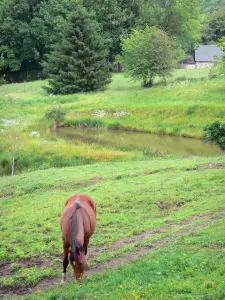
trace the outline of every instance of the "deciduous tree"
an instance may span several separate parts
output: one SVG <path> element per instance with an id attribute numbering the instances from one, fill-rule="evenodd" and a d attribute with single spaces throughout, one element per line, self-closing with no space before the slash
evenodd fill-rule
<path id="1" fill-rule="evenodd" d="M 172 40 L 166 33 L 159 29 L 146 27 L 144 30 L 134 30 L 132 34 L 126 39 L 122 39 L 122 55 L 124 59 L 126 72 L 134 79 L 141 79 L 144 87 L 148 87 L 152 86 L 154 78 L 158 76 L 162 78 L 165 78 L 170 75 L 172 69 L 175 65 L 175 55 L 174 44 Z"/>

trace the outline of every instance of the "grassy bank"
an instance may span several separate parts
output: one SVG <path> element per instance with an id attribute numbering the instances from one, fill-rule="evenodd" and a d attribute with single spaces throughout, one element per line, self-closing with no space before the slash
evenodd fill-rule
<path id="1" fill-rule="evenodd" d="M 88 193 L 96 199 L 98 210 L 97 229 L 91 241 L 91 248 L 96 250 L 96 256 L 90 258 L 91 269 L 97 264 L 107 263 L 110 259 L 141 252 L 143 247 L 151 247 L 152 243 L 164 237 L 179 237 L 177 231 L 201 224 L 204 216 L 211 215 L 211 226 L 185 238 L 178 239 L 176 243 L 146 256 L 134 264 L 121 267 L 118 271 L 90 277 L 81 287 L 69 285 L 56 291 L 38 295 L 38 299 L 76 299 L 93 299 L 93 295 L 100 299 L 132 299 L 134 292 L 141 298 L 148 299 L 147 295 L 151 294 L 154 299 L 163 299 L 167 293 L 173 297 L 177 292 L 191 295 L 199 295 L 199 299 L 209 291 L 213 294 L 222 295 L 222 282 L 224 252 L 223 248 L 225 243 L 222 229 L 225 225 L 223 216 L 225 185 L 224 177 L 225 163 L 223 157 L 215 158 L 173 159 L 157 159 L 152 161 L 103 163 L 93 165 L 44 170 L 13 177 L 0 178 L 1 199 L 0 204 L 1 224 L 0 259 L 2 275 L 1 280 L 1 287 L 6 293 L 11 289 L 19 289 L 25 286 L 32 287 L 45 278 L 53 278 L 61 275 L 62 244 L 59 223 L 59 217 L 67 198 L 74 193 Z M 169 230 L 151 238 L 135 240 L 139 234 L 149 230 L 156 230 L 164 226 Z M 131 245 L 127 242 L 117 247 L 111 247 L 117 240 L 132 238 Z M 193 222 L 182 222 L 191 218 Z M 99 280 L 101 280 L 101 292 L 99 288 Z M 192 219 L 195 215 L 203 216 Z M 102 251 L 98 252 L 99 247 Z"/>
<path id="2" fill-rule="evenodd" d="M 47 95 L 42 87 L 47 82 L 41 81 L 0 86 L 0 111 L 1 127 L 6 129 L 6 135 L 1 134 L 0 151 L 0 174 L 5 175 L 10 174 L 10 163 L 7 151 L 11 148 L 7 145 L 8 127 L 2 126 L 13 120 L 19 122 L 16 128 L 24 146 L 19 151 L 16 161 L 16 172 L 29 171 L 51 167 L 61 167 L 91 163 L 99 161 L 109 161 L 133 159 L 143 159 L 143 153 L 121 151 L 105 146 L 91 145 L 80 141 L 73 145 L 64 140 L 55 138 L 46 129 L 53 126 L 52 122 L 44 118 L 46 111 L 54 107 L 60 107 L 67 112 L 65 122 L 67 126 L 105 127 L 109 128 L 151 132 L 161 134 L 168 134 L 192 137 L 203 137 L 203 125 L 217 121 L 225 122 L 225 108 L 224 104 L 225 98 L 225 86 L 223 78 L 209 80 L 207 70 L 177 70 L 174 76 L 165 84 L 158 82 L 150 89 L 143 89 L 139 83 L 133 83 L 122 74 L 114 74 L 112 83 L 106 91 L 93 93 L 62 96 Z M 30 135 L 35 131 L 40 132 L 40 138 Z"/>
<path id="3" fill-rule="evenodd" d="M 93 93 L 64 96 L 47 96 L 41 86 L 47 83 L 42 81 L 20 84 L 5 85 L 0 88 L 1 95 L 1 105 L 4 110 L 1 114 L 1 118 L 8 119 L 20 116 L 25 123 L 34 125 L 35 122 L 39 122 L 49 108 L 53 106 L 60 106 L 67 111 L 67 124 L 82 124 L 83 120 L 91 119 L 99 120 L 102 125 L 113 128 L 120 128 L 137 130 L 163 134 L 170 134 L 197 137 L 203 137 L 202 125 L 218 120 L 225 121 L 224 94 L 225 86 L 223 78 L 209 80 L 207 76 L 207 70 L 177 70 L 173 78 L 164 85 L 161 83 L 156 83 L 154 87 L 150 89 L 143 89 L 139 83 L 133 83 L 122 74 L 114 74 L 113 81 L 106 91 Z"/>

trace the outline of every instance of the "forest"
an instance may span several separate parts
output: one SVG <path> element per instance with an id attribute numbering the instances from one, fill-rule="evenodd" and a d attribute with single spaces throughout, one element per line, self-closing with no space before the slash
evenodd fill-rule
<path id="1" fill-rule="evenodd" d="M 173 40 L 176 62 L 192 52 L 199 43 L 209 44 L 216 44 L 225 33 L 225 19 L 224 0 L 211 1 L 183 0 L 170 1 L 142 0 L 123 1 L 119 0 L 98 0 L 94 1 L 76 0 L 25 0 L 21 1 L 13 0 L 0 0 L 0 70 L 1 82 L 18 82 L 54 76 L 53 66 L 57 60 L 59 65 L 63 63 L 62 53 L 69 51 L 69 45 L 64 45 L 72 42 L 67 40 L 69 27 L 75 28 L 76 24 L 72 24 L 73 15 L 76 20 L 76 14 L 85 18 L 87 26 L 95 27 L 95 42 L 92 46 L 93 52 L 98 52 L 99 60 L 110 69 L 115 69 L 115 65 L 122 50 L 122 40 L 127 38 L 133 30 L 144 30 L 146 26 L 155 27 L 161 30 Z M 97 87 L 93 83 L 86 89 L 98 89 L 108 83 L 107 75 L 102 75 L 105 79 Z M 80 55 L 84 55 L 87 46 L 84 41 L 82 46 Z M 89 68 L 86 64 L 84 72 L 91 74 Z M 80 42 L 78 36 L 74 45 L 78 47 Z M 87 32 L 86 40 L 94 33 Z M 67 90 L 61 93 L 70 93 Z M 73 61 L 68 65 L 73 65 Z M 99 73 L 98 78 L 102 78 Z"/>

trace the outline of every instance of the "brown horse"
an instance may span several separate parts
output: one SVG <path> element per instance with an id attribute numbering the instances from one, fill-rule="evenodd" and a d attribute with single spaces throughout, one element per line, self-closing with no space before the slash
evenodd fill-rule
<path id="1" fill-rule="evenodd" d="M 63 245 L 64 252 L 63 267 L 63 272 L 62 283 L 65 282 L 66 276 L 66 269 L 69 263 L 69 259 L 74 270 L 74 274 L 77 280 L 81 280 L 83 275 L 83 271 L 88 268 L 88 264 L 87 260 L 85 256 L 87 253 L 87 248 L 89 243 L 89 239 L 94 232 L 96 224 L 96 207 L 95 203 L 93 199 L 87 195 L 74 195 L 67 200 L 64 210 L 61 215 L 60 221 L 60 225 L 62 233 Z M 68 258 L 70 252 L 70 256 L 68 260 Z"/>

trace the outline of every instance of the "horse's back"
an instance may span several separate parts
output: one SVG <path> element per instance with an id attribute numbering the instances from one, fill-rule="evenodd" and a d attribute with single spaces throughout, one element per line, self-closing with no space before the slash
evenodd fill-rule
<path id="1" fill-rule="evenodd" d="M 92 235 L 95 229 L 96 223 L 96 205 L 94 201 L 90 196 L 81 194 L 83 195 L 74 195 L 67 199 L 65 208 L 64 209 L 61 215 L 60 222 L 60 226 L 62 231 L 63 237 L 63 239 L 68 240 L 69 240 L 70 234 L 70 221 L 73 214 L 76 208 L 75 207 L 75 202 L 77 202 L 77 205 L 84 209 L 83 214 L 83 218 L 85 221 L 86 225 L 85 227 L 89 228 L 90 237 Z"/>

